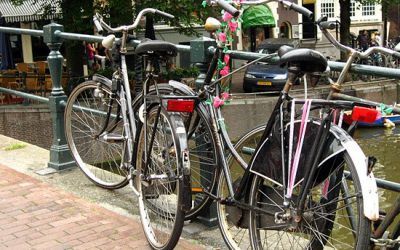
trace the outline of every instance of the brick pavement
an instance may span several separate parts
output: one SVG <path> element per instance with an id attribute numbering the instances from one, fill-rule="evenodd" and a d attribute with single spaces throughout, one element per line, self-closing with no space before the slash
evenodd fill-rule
<path id="1" fill-rule="evenodd" d="M 84 200 L 55 187 L 9 168 L 0 164 L 0 249 L 8 248 L 17 249 L 139 249 L 150 249 L 143 233 L 140 222 L 113 212 L 97 205 Z M 176 249 L 202 249 L 202 247 L 181 239 Z"/>

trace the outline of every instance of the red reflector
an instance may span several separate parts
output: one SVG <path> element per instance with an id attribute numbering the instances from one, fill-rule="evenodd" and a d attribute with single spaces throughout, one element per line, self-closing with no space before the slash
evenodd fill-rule
<path id="1" fill-rule="evenodd" d="M 371 108 L 370 108 L 355 106 L 352 111 L 352 116 L 351 116 L 353 121 L 358 121 L 368 123 L 373 123 L 379 118 L 379 114 L 380 114 L 378 110 Z"/>
<path id="2" fill-rule="evenodd" d="M 189 100 L 175 99 L 171 99 L 167 101 L 167 111 L 174 112 L 193 112 L 194 108 L 194 100 Z"/>

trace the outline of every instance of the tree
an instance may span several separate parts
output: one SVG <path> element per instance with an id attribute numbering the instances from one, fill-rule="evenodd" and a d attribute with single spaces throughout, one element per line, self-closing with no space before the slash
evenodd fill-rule
<path id="1" fill-rule="evenodd" d="M 47 13 L 56 11 L 52 6 L 57 5 L 61 7 L 63 19 L 59 21 L 64 25 L 64 31 L 75 33 L 93 34 L 93 29 L 92 16 L 95 11 L 100 13 L 107 18 L 112 26 L 132 23 L 134 14 L 147 7 L 155 8 L 175 15 L 175 20 L 170 20 L 172 25 L 176 25 L 179 31 L 188 34 L 197 34 L 193 27 L 197 24 L 202 24 L 211 9 L 202 7 L 202 0 L 145 0 L 135 1 L 133 6 L 132 1 L 120 0 L 97 1 L 95 0 L 55 0 L 50 3 L 48 1 L 40 7 Z M 65 41 L 66 55 L 68 69 L 72 77 L 79 77 L 83 75 L 84 49 L 82 42 L 76 41 Z M 16 5 L 22 4 L 25 0 L 10 0 Z M 157 21 L 161 17 L 155 17 Z M 42 2 L 36 1 L 37 4 Z"/>
<path id="2" fill-rule="evenodd" d="M 350 25 L 351 21 L 350 16 L 350 11 L 351 7 L 350 0 L 339 0 L 340 10 L 341 15 L 340 16 L 340 43 L 344 44 L 345 46 L 349 45 L 350 31 Z M 348 55 L 347 55 L 343 52 L 341 52 L 341 60 L 344 61 L 346 60 Z"/>
<path id="3" fill-rule="evenodd" d="M 171 20 L 166 20 L 173 26 L 177 27 L 179 32 L 189 35 L 195 35 L 199 34 L 194 30 L 195 26 L 199 24 L 203 24 L 206 18 L 211 15 L 212 9 L 208 7 L 203 7 L 202 0 L 142 0 L 138 1 L 135 1 L 135 9 L 137 13 L 142 9 L 149 7 L 155 8 L 171 14 L 175 16 L 175 18 Z M 156 15 L 155 20 L 160 20 L 160 17 Z M 161 18 L 164 20 L 166 18 Z"/>

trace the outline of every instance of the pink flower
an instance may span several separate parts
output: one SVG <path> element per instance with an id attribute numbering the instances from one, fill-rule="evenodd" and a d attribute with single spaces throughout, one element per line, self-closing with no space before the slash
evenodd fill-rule
<path id="1" fill-rule="evenodd" d="M 221 94 L 221 98 L 224 100 L 228 100 L 230 96 L 228 92 L 224 92 Z"/>
<path id="2" fill-rule="evenodd" d="M 225 64 L 228 65 L 230 60 L 230 56 L 227 54 L 225 54 L 224 59 Z"/>
<path id="3" fill-rule="evenodd" d="M 238 27 L 238 23 L 237 22 L 229 21 L 229 27 L 231 32 L 237 31 L 236 30 Z"/>
<path id="4" fill-rule="evenodd" d="M 227 38 L 225 33 L 222 32 L 218 34 L 218 37 L 219 41 L 225 43 Z"/>
<path id="5" fill-rule="evenodd" d="M 225 76 L 225 75 L 229 74 L 230 69 L 229 66 L 225 66 L 220 72 L 221 76 Z"/>
<path id="6" fill-rule="evenodd" d="M 222 18 L 224 22 L 226 22 L 232 19 L 233 17 L 229 12 L 225 11 Z"/>
<path id="7" fill-rule="evenodd" d="M 219 108 L 220 106 L 224 105 L 224 100 L 220 99 L 218 96 L 214 98 L 213 105 L 215 108 Z"/>

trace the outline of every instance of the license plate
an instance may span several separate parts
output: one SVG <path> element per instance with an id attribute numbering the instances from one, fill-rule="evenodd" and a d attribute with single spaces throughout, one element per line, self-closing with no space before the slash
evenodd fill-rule
<path id="1" fill-rule="evenodd" d="M 257 85 L 270 86 L 273 84 L 269 81 L 259 81 L 258 80 Z"/>

